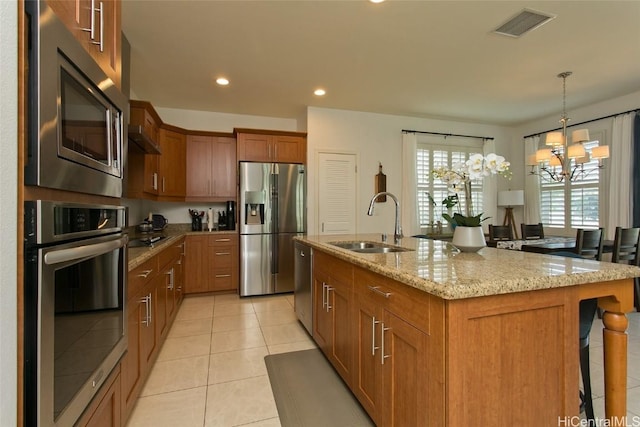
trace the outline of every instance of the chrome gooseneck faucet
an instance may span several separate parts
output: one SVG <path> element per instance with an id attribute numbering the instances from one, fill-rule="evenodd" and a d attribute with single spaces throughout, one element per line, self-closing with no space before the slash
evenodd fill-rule
<path id="1" fill-rule="evenodd" d="M 400 223 L 400 211 L 399 203 L 395 195 L 391 193 L 387 192 L 380 192 L 375 194 L 371 200 L 367 213 L 370 216 L 372 216 L 374 212 L 374 206 L 377 198 L 382 195 L 387 195 L 393 199 L 395 203 L 395 220 L 394 241 L 397 245 L 402 237 L 403 237 L 402 230 Z"/>

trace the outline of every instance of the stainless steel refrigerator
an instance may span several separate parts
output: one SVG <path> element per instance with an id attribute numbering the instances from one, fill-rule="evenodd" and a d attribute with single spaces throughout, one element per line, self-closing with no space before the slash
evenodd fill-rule
<path id="1" fill-rule="evenodd" d="M 247 296 L 292 292 L 294 288 L 294 249 L 293 236 L 302 235 L 306 232 L 306 178 L 304 165 L 294 164 L 240 162 L 240 187 L 239 216 L 238 220 L 240 235 L 240 296 Z"/>

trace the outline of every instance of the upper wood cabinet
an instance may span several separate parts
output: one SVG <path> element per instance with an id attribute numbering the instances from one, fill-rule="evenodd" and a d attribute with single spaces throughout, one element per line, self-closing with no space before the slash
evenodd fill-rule
<path id="1" fill-rule="evenodd" d="M 187 135 L 186 200 L 191 201 L 223 201 L 236 199 L 237 168 L 236 155 L 236 141 L 232 134 L 224 136 L 202 135 Z"/>
<path id="2" fill-rule="evenodd" d="M 121 89 L 121 0 L 47 0 L 48 5 L 80 42 L 83 47 L 95 60 L 102 69 L 114 82 L 117 87 Z"/>
<path id="3" fill-rule="evenodd" d="M 127 179 L 127 197 L 153 199 L 161 201 L 184 201 L 186 189 L 186 136 L 183 130 L 165 125 L 158 130 L 158 141 L 162 154 L 147 154 L 137 151 L 129 151 L 128 156 Z"/>
<path id="4" fill-rule="evenodd" d="M 238 161 L 272 162 L 287 163 L 306 163 L 306 133 L 262 130 L 244 129 L 235 129 L 237 137 L 237 155 Z"/>
<path id="5" fill-rule="evenodd" d="M 158 166 L 158 199 L 169 201 L 174 198 L 184 199 L 186 190 L 186 135 L 180 129 L 170 129 L 164 126 L 159 130 L 159 141 L 162 154 L 157 156 Z"/>

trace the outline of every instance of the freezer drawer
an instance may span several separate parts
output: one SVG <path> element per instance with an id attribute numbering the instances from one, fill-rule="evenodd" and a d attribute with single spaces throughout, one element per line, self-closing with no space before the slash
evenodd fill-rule
<path id="1" fill-rule="evenodd" d="M 270 294 L 274 293 L 275 287 L 275 278 L 272 272 L 273 268 L 272 265 L 273 235 L 269 234 L 257 234 L 255 235 L 240 235 L 241 266 L 240 267 L 240 296 L 261 295 Z"/>

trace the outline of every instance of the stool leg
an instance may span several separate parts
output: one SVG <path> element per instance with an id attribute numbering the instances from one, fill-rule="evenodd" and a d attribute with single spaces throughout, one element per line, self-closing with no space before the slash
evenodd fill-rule
<path id="1" fill-rule="evenodd" d="M 588 341 L 584 347 L 581 343 L 580 354 L 580 367 L 582 378 L 584 390 L 585 414 L 587 420 L 594 420 L 595 423 L 595 417 L 593 409 L 592 395 L 590 378 L 589 357 L 589 346 Z"/>

